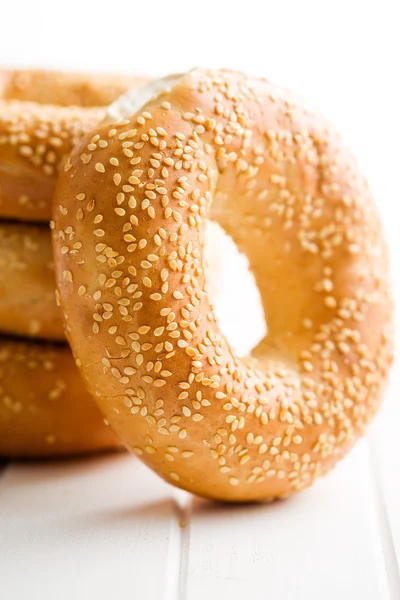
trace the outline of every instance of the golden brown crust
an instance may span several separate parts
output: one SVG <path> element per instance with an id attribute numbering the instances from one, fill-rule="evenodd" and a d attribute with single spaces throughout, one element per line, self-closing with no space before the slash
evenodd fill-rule
<path id="1" fill-rule="evenodd" d="M 353 158 L 327 121 L 305 109 L 291 94 L 266 82 L 228 71 L 195 70 L 123 123 L 100 127 L 75 151 L 59 182 L 54 203 L 56 275 L 72 348 L 87 384 L 102 411 L 124 443 L 169 482 L 200 495 L 232 501 L 274 498 L 305 488 L 337 462 L 363 432 L 379 406 L 392 356 L 392 310 L 385 243 L 370 191 Z M 206 217 L 217 220 L 247 256 L 261 294 L 269 334 L 248 359 L 238 359 L 217 327 L 205 284 L 203 264 L 203 234 Z M 90 161 L 81 159 L 90 146 Z M 246 308 L 238 318 L 246 319 Z"/>
<path id="2" fill-rule="evenodd" d="M 74 73 L 44 70 L 1 70 L 0 75 L 0 97 L 7 100 L 15 100 L 35 102 L 42 104 L 53 104 L 63 106 L 80 106 L 84 107 L 107 106 L 127 90 L 145 82 L 146 78 L 133 76 L 113 74 Z"/>
<path id="3" fill-rule="evenodd" d="M 0 332 L 45 339 L 58 340 L 65 339 L 61 309 L 56 305 L 54 269 L 50 230 L 46 225 L 27 225 L 19 223 L 0 223 Z"/>
<path id="4" fill-rule="evenodd" d="M 22 219 L 30 221 L 49 221 L 51 217 L 51 205 L 56 181 L 60 167 L 73 148 L 83 135 L 99 122 L 103 114 L 103 109 L 93 108 L 71 108 L 43 105 L 27 102 L 0 100 L 0 214 L 2 218 Z"/>
<path id="5" fill-rule="evenodd" d="M 0 218 L 45 222 L 51 219 L 51 206 L 55 183 L 61 166 L 77 142 L 100 121 L 104 114 L 104 108 L 92 108 L 108 104 L 129 87 L 140 86 L 144 80 L 140 78 L 109 75 L 92 75 L 37 71 L 0 71 Z"/>
<path id="6" fill-rule="evenodd" d="M 3 337 L 0 341 L 0 456 L 26 458 L 59 456 L 84 453 L 116 448 L 120 445 L 111 429 L 104 422 L 95 404 L 85 389 L 69 348 L 65 345 L 59 345 L 11 340 Z"/>

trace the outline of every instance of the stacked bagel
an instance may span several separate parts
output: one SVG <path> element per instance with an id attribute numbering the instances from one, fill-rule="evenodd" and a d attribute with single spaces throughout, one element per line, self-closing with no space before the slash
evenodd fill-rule
<path id="1" fill-rule="evenodd" d="M 118 442 L 85 389 L 64 336 L 61 310 L 56 304 L 53 260 L 49 225 L 53 193 L 59 170 L 75 144 L 103 118 L 104 108 L 125 90 L 140 84 L 140 79 L 132 77 L 82 75 L 39 71 L 26 72 L 4 71 L 0 73 L 0 456 L 15 457 L 51 456 L 78 453 L 116 447 Z M 84 205 L 87 211 L 89 199 Z"/>

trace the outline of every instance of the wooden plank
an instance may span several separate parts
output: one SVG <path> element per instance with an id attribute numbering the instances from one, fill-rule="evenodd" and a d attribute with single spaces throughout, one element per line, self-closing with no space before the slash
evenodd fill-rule
<path id="1" fill-rule="evenodd" d="M 114 598 L 135 598 L 147 600 L 176 598 L 178 593 L 181 532 L 179 525 L 181 517 L 170 488 L 131 456 L 115 455 L 76 461 L 13 465 L 2 479 L 0 487 L 0 565 L 1 597 L 13 600 L 25 598 L 45 600 L 70 600 L 74 598 L 95 598 L 99 600 Z"/>
<path id="2" fill-rule="evenodd" d="M 241 600 L 251 594 L 258 599 L 271 596 L 283 600 L 302 598 L 309 600 L 353 600 L 358 597 L 367 600 L 381 600 L 390 596 L 376 521 L 367 443 L 363 441 L 334 471 L 310 489 L 285 501 L 264 505 L 228 507 L 196 501 L 191 522 L 186 588 L 187 596 L 190 600 L 202 600 L 206 598 L 226 598 L 230 600 Z"/>

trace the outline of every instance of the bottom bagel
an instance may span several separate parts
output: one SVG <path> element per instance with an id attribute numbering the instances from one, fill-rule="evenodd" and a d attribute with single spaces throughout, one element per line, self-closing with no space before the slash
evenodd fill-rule
<path id="1" fill-rule="evenodd" d="M 110 428 L 105 424 L 96 406 L 86 391 L 68 346 L 46 343 L 19 341 L 8 338 L 0 337 L 0 456 L 26 458 L 59 456 L 85 453 L 117 448 L 120 444 Z"/>

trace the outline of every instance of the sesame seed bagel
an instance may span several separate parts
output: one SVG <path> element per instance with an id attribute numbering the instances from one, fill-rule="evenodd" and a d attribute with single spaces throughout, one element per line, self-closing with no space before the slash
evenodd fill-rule
<path id="1" fill-rule="evenodd" d="M 20 219 L 31 221 L 49 221 L 51 217 L 51 207 L 55 185 L 60 167 L 76 143 L 99 122 L 104 113 L 104 109 L 95 108 L 65 107 L 50 105 L 43 105 L 31 102 L 0 100 L 0 218 Z"/>
<path id="2" fill-rule="evenodd" d="M 63 72 L 47 70 L 1 70 L 0 75 L 0 98 L 36 102 L 43 104 L 54 104 L 62 106 L 107 106 L 127 90 L 145 82 L 146 78 L 114 74 L 96 74 Z"/>
<path id="3" fill-rule="evenodd" d="M 74 152 L 59 181 L 54 202 L 54 243 L 57 283 L 68 326 L 68 336 L 90 392 L 122 441 L 167 481 L 199 495 L 230 501 L 262 500 L 285 496 L 305 487 L 334 465 L 363 433 L 380 404 L 392 356 L 392 312 L 386 247 L 373 199 L 355 161 L 329 123 L 306 108 L 294 95 L 265 81 L 234 72 L 196 70 L 173 81 L 134 114 L 115 124 L 103 124 Z M 249 358 L 239 358 L 220 331 L 210 301 L 203 266 L 204 229 L 207 218 L 218 222 L 247 256 L 261 295 L 268 333 Z M 91 160 L 81 159 L 91 144 Z M 247 319 L 245 305 L 237 319 Z"/>
<path id="4" fill-rule="evenodd" d="M 51 233 L 48 226 L 6 222 L 0 222 L 0 332 L 32 337 L 55 340 L 65 340 L 63 325 L 63 316 L 60 308 L 56 305 L 54 267 L 51 240 Z"/>
<path id="5" fill-rule="evenodd" d="M 0 457 L 48 457 L 83 453 L 115 448 L 119 447 L 119 442 L 110 428 L 105 424 L 97 407 L 85 389 L 69 348 L 65 345 L 59 345 L 12 340 L 8 338 L 0 337 Z"/>
<path id="6" fill-rule="evenodd" d="M 51 72 L 14 72 L 0 71 L 0 218 L 47 222 L 51 217 L 51 207 L 56 179 L 60 168 L 74 146 L 84 134 L 93 129 L 104 115 L 104 108 L 89 107 L 107 104 L 128 87 L 141 84 L 144 80 L 131 77 L 81 75 Z M 76 104 L 81 106 L 63 106 Z M 89 150 L 86 156 L 89 161 Z"/>

